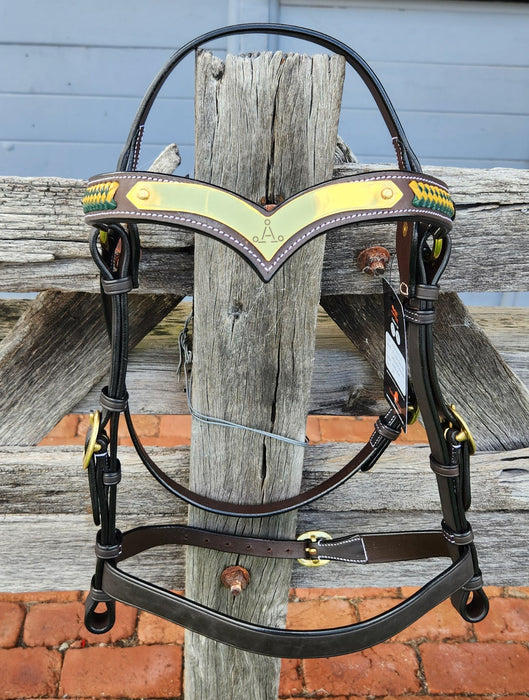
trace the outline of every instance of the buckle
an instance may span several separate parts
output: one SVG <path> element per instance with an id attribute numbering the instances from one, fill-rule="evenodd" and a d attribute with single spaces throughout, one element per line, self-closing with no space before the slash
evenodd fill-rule
<path id="1" fill-rule="evenodd" d="M 90 426 L 89 437 L 85 449 L 83 459 L 83 468 L 87 469 L 95 452 L 100 450 L 102 446 L 97 442 L 100 426 L 101 412 L 98 410 L 90 414 Z"/>
<path id="2" fill-rule="evenodd" d="M 304 566 L 311 567 L 318 567 L 329 563 L 330 559 L 323 559 L 319 558 L 316 548 L 311 546 L 311 542 L 316 544 L 323 539 L 326 540 L 330 540 L 333 538 L 328 533 L 321 531 L 309 531 L 302 534 L 297 537 L 297 541 L 306 541 L 305 552 L 308 558 L 302 559 L 298 559 L 297 561 Z"/>
<path id="3" fill-rule="evenodd" d="M 476 451 L 476 444 L 472 434 L 466 422 L 456 409 L 455 404 L 450 404 L 448 407 L 449 410 L 457 420 L 458 426 L 455 426 L 450 422 L 447 430 L 455 427 L 460 429 L 454 436 L 457 442 L 468 442 L 469 452 L 472 456 Z"/>

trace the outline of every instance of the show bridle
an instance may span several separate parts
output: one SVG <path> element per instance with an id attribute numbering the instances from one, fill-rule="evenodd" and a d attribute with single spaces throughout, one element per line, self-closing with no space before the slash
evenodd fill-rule
<path id="1" fill-rule="evenodd" d="M 454 407 L 446 404 L 438 383 L 434 361 L 432 328 L 440 279 L 450 256 L 450 235 L 455 208 L 445 183 L 423 173 L 388 97 L 369 65 L 345 44 L 313 30 L 278 24 L 247 24 L 221 28 L 200 36 L 177 51 L 155 78 L 139 108 L 115 172 L 91 177 L 83 203 L 86 221 L 94 227 L 90 247 L 101 274 L 101 286 L 112 349 L 109 383 L 101 392 L 101 408 L 87 438 L 85 461 L 88 471 L 94 519 L 99 528 L 96 544 L 96 569 L 86 604 L 85 626 L 93 633 L 107 632 L 114 622 L 116 600 L 141 608 L 221 642 L 262 654 L 294 658 L 325 657 L 358 651 L 391 637 L 448 597 L 466 621 L 479 622 L 489 611 L 471 530 L 465 514 L 470 505 L 469 457 L 472 447 L 471 434 Z M 140 243 L 137 223 L 154 222 L 212 236 L 240 253 L 266 284 L 288 258 L 314 237 L 345 224 L 397 221 L 396 246 L 408 347 L 411 402 L 420 410 L 431 450 L 430 464 L 438 483 L 443 520 L 440 530 L 350 535 L 333 540 L 307 533 L 296 540 L 277 540 L 238 536 L 181 525 L 144 526 L 122 533 L 116 528 L 116 493 L 121 474 L 117 445 L 119 419 L 123 413 L 137 454 L 154 478 L 172 493 L 192 505 L 222 515 L 247 518 L 268 516 L 296 509 L 330 492 L 360 470 L 368 471 L 403 428 L 403 416 L 397 403 L 376 421 L 370 441 L 343 468 L 322 483 L 297 496 L 266 504 L 241 504 L 218 501 L 179 485 L 154 462 L 137 437 L 129 409 L 126 382 L 128 342 L 128 293 L 138 285 Z M 210 40 L 245 33 L 278 34 L 307 40 L 343 56 L 367 85 L 384 119 L 396 151 L 399 169 L 364 173 L 319 184 L 292 197 L 270 211 L 222 188 L 187 178 L 136 170 L 145 123 L 154 101 L 166 79 L 185 56 Z M 382 614 L 354 625 L 312 631 L 275 629 L 237 619 L 154 585 L 120 569 L 120 562 L 148 549 L 167 544 L 183 544 L 233 553 L 300 560 L 309 566 L 327 561 L 362 564 L 440 557 L 448 557 L 452 563 L 407 600 Z M 259 235 L 268 228 L 274 235 Z M 181 344 L 186 351 L 185 332 Z"/>

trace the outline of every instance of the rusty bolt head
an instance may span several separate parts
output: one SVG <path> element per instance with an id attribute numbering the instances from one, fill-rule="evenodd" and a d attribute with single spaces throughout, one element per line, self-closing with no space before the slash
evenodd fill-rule
<path id="1" fill-rule="evenodd" d="M 250 580 L 249 572 L 243 567 L 237 565 L 228 567 L 222 572 L 220 577 L 223 585 L 231 591 L 232 595 L 237 596 L 246 588 Z"/>
<path id="2" fill-rule="evenodd" d="M 362 272 L 372 276 L 380 275 L 384 273 L 390 258 L 389 252 L 383 246 L 374 246 L 364 250 L 358 255 L 357 262 L 357 266 Z"/>

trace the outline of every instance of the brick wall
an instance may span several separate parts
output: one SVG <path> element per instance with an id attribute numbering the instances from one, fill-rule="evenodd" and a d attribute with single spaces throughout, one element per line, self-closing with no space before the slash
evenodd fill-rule
<path id="1" fill-rule="evenodd" d="M 387 643 L 365 651 L 331 659 L 283 660 L 280 689 L 280 698 L 326 698 L 330 700 L 373 698 L 417 700 L 426 697 L 480 700 L 502 698 L 517 700 L 529 697 L 529 588 L 487 588 L 492 608 L 486 620 L 476 625 L 465 623 L 447 601 Z M 89 635 L 83 625 L 83 591 L 12 594 L 0 594 L 0 700 L 40 698 L 175 698 L 182 698 L 183 629 L 143 612 L 118 604 L 117 623 L 110 633 L 100 636 Z M 292 589 L 286 625 L 293 628 L 314 628 L 341 625 L 367 619 L 394 605 L 413 591 L 407 588 L 365 589 Z M 337 441 L 365 439 L 371 433 L 372 419 L 313 417 L 308 420 L 307 433 L 313 442 Z M 172 445 L 189 442 L 189 417 L 146 416 L 136 419 L 145 443 Z M 45 440 L 45 444 L 82 444 L 87 422 L 86 416 L 67 416 Z M 420 426 L 414 426 L 405 439 L 414 442 L 425 440 Z"/>

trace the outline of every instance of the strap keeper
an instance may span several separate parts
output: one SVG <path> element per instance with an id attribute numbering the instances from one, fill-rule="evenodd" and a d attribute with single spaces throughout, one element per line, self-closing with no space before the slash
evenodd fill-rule
<path id="1" fill-rule="evenodd" d="M 455 545 L 460 546 L 470 544 L 474 538 L 472 529 L 470 525 L 468 525 L 468 529 L 463 532 L 456 532 L 451 529 L 443 519 L 442 523 L 442 527 L 443 535 L 448 542 Z"/>
<path id="2" fill-rule="evenodd" d="M 430 301 L 436 301 L 439 297 L 440 290 L 439 286 L 435 285 L 431 285 L 417 284 L 415 290 L 415 298 L 419 300 Z"/>
<path id="3" fill-rule="evenodd" d="M 480 590 L 483 586 L 483 579 L 481 573 L 479 573 L 471 578 L 462 588 L 467 591 L 473 591 Z"/>
<path id="4" fill-rule="evenodd" d="M 98 559 L 105 559 L 103 560 L 115 559 L 122 554 L 122 538 L 120 530 L 115 531 L 117 543 L 110 545 L 101 545 L 101 530 L 99 530 L 97 534 L 95 548 L 95 553 Z"/>
<path id="5" fill-rule="evenodd" d="M 376 432 L 387 439 L 391 441 L 395 440 L 400 436 L 401 430 L 399 429 L 394 429 L 390 427 L 386 424 L 382 422 L 380 417 L 375 423 L 374 427 Z"/>
<path id="6" fill-rule="evenodd" d="M 438 462 L 430 455 L 430 466 L 433 472 L 438 475 L 453 478 L 459 477 L 460 473 L 460 468 L 458 464 L 452 465 L 443 465 Z"/>
<path id="7" fill-rule="evenodd" d="M 405 319 L 409 322 L 422 325 L 426 325 L 434 323 L 436 317 L 436 313 L 434 309 L 429 310 L 425 310 L 413 309 L 407 306 L 404 310 Z"/>
<path id="8" fill-rule="evenodd" d="M 128 406 L 128 395 L 127 391 L 122 399 L 118 398 L 108 396 L 108 385 L 102 388 L 100 395 L 100 404 L 103 409 L 113 412 L 122 412 L 126 410 Z"/>
<path id="9" fill-rule="evenodd" d="M 98 602 L 109 602 L 113 600 L 106 592 L 100 589 L 94 587 L 93 580 L 87 599 L 89 598 L 93 601 Z"/>
<path id="10" fill-rule="evenodd" d="M 101 285 L 103 292 L 107 295 L 113 295 L 122 294 L 130 292 L 133 288 L 133 282 L 131 277 L 129 276 L 123 278 L 110 280 L 101 279 Z"/>
<path id="11" fill-rule="evenodd" d="M 104 472 L 102 476 L 102 481 L 105 486 L 114 486 L 120 483 L 121 479 L 121 470 L 118 468 L 118 470 L 111 472 Z M 118 462 L 118 466 L 119 468 L 119 460 Z"/>

